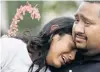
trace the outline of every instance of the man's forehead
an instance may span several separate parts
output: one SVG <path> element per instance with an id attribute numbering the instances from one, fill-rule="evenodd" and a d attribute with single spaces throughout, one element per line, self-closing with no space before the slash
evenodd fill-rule
<path id="1" fill-rule="evenodd" d="M 77 11 L 75 15 L 82 15 L 87 17 L 87 16 L 91 17 L 95 17 L 99 16 L 100 18 L 100 5 L 98 4 L 94 4 L 86 2 L 85 2 L 81 3 L 81 4 Z"/>

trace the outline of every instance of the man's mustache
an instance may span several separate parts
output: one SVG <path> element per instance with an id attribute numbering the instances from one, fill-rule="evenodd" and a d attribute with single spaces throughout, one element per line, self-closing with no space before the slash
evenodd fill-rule
<path id="1" fill-rule="evenodd" d="M 74 35 L 75 39 L 76 37 L 81 38 L 87 40 L 87 36 L 85 34 L 81 33 L 75 33 L 75 37 Z"/>

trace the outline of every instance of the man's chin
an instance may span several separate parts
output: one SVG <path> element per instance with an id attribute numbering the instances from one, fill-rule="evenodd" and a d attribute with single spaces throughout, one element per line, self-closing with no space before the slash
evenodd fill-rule
<path id="1" fill-rule="evenodd" d="M 86 49 L 86 44 L 82 43 L 76 43 L 76 47 L 79 49 Z"/>

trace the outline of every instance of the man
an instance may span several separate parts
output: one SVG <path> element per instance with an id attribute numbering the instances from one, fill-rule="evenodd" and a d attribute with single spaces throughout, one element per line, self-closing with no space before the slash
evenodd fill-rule
<path id="1" fill-rule="evenodd" d="M 83 3 L 82 3 L 80 7 L 76 13 L 75 16 L 76 21 L 75 22 L 73 28 L 73 36 L 77 47 L 81 49 L 85 49 L 88 51 L 84 53 L 84 54 L 88 55 L 92 55 L 100 53 L 100 2 L 95 3 L 97 2 L 92 3 L 94 2 L 85 2 Z"/>
<path id="2" fill-rule="evenodd" d="M 73 39 L 77 48 L 76 48 L 78 51 L 79 52 L 78 55 L 75 55 L 80 58 L 76 60 L 72 63 L 68 65 L 68 63 L 66 66 L 56 70 L 53 72 L 100 72 L 100 1 L 84 1 L 80 6 L 75 15 L 75 21 L 73 27 L 73 31 L 72 36 L 73 34 Z"/>
<path id="3" fill-rule="evenodd" d="M 74 23 L 73 30 L 73 38 L 75 42 L 77 49 L 79 49 L 83 55 L 84 57 L 82 58 L 84 59 L 79 62 L 80 64 L 73 67 L 72 69 L 73 71 L 71 72 L 100 72 L 100 1 L 84 1 L 80 6 L 75 15 L 75 19 L 76 19 Z"/>

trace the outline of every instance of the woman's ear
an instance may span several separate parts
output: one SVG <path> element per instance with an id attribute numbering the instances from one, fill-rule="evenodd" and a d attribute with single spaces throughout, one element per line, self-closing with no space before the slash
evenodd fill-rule
<path id="1" fill-rule="evenodd" d="M 55 34 L 53 37 L 53 41 L 55 42 L 60 40 L 60 35 L 59 34 Z"/>

